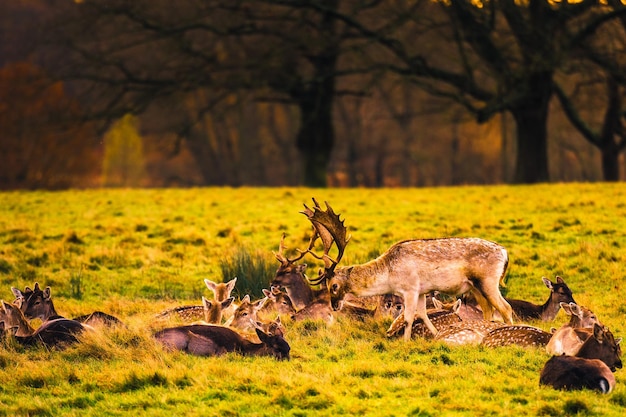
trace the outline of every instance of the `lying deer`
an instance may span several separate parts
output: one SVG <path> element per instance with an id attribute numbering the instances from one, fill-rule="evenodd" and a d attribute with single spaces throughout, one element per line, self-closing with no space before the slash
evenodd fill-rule
<path id="1" fill-rule="evenodd" d="M 25 346 L 32 346 L 41 344 L 49 348 L 56 348 L 61 349 L 68 345 L 79 341 L 77 336 L 84 331 L 87 327 L 81 323 L 76 321 L 63 318 L 58 318 L 45 321 L 39 328 L 35 329 L 31 326 L 26 318 L 18 306 L 1 301 L 0 318 L 0 322 L 3 322 L 4 328 L 13 332 L 14 337 L 17 342 Z"/>
<path id="2" fill-rule="evenodd" d="M 18 305 L 26 318 L 30 320 L 39 319 L 44 322 L 51 320 L 65 318 L 57 313 L 51 297 L 51 290 L 49 286 L 42 291 L 36 281 L 32 290 L 27 286 L 23 292 L 16 288 L 12 287 L 11 289 L 16 299 L 13 304 Z M 123 322 L 116 317 L 100 311 L 96 311 L 89 314 L 77 317 L 72 320 L 93 326 L 103 325 L 108 326 L 125 326 Z"/>
<path id="3" fill-rule="evenodd" d="M 553 334 L 536 327 L 525 325 L 505 325 L 492 330 L 486 335 L 482 341 L 482 345 L 488 347 L 507 346 L 514 345 L 528 347 L 545 347 L 553 335 Z"/>
<path id="4" fill-rule="evenodd" d="M 550 295 L 544 304 L 539 305 L 523 300 L 517 299 L 505 298 L 511 307 L 513 311 L 514 318 L 521 321 L 535 320 L 548 321 L 553 321 L 560 310 L 560 303 L 571 303 L 575 302 L 572 295 L 572 292 L 561 277 L 557 275 L 555 283 L 542 276 L 542 281 L 550 291 Z M 476 314 L 482 314 L 481 307 L 476 305 L 476 301 L 470 297 L 460 311 L 460 315 L 465 319 L 467 315 L 475 318 Z M 496 318 L 501 318 L 496 314 Z"/>
<path id="5" fill-rule="evenodd" d="M 225 326 L 235 329 L 240 332 L 244 333 L 249 332 L 254 332 L 256 328 L 256 323 L 258 321 L 258 312 L 267 300 L 267 298 L 260 299 L 252 302 L 249 295 L 246 295 L 241 301 L 241 302 L 230 319 L 226 321 Z"/>
<path id="6" fill-rule="evenodd" d="M 438 332 L 450 325 L 461 322 L 461 318 L 457 314 L 459 308 L 461 304 L 461 300 L 457 300 L 450 308 L 444 308 L 441 303 L 436 303 L 435 308 L 427 310 L 427 314 L 430 320 L 438 330 Z M 393 322 L 387 332 L 387 337 L 395 337 L 400 335 L 400 332 L 403 332 L 406 324 L 403 314 L 401 314 Z M 422 320 L 418 318 L 413 323 L 412 336 L 428 338 L 432 338 L 432 335 Z"/>
<path id="7" fill-rule="evenodd" d="M 588 337 L 588 333 L 580 333 L 579 329 L 593 329 L 594 325 L 602 325 L 596 316 L 591 310 L 573 303 L 566 304 L 562 302 L 562 307 L 566 314 L 570 315 L 570 321 L 557 329 L 553 336 L 550 340 L 546 347 L 547 352 L 554 355 L 559 355 L 564 354 L 573 355 L 582 345 L 584 341 L 580 337 Z"/>
<path id="8" fill-rule="evenodd" d="M 480 238 L 451 238 L 407 240 L 395 244 L 379 257 L 364 264 L 336 268 L 342 257 L 349 239 L 343 222 L 327 203 L 324 212 L 314 198 L 314 205 L 312 209 L 306 206 L 303 212 L 312 223 L 314 230 L 307 252 L 312 250 L 316 238 L 320 237 L 324 246 L 324 254 L 317 257 L 324 260 L 325 266 L 324 272 L 313 283 L 326 282 L 330 293 L 331 305 L 334 310 L 340 310 L 345 296 L 348 292 L 360 297 L 391 293 L 402 297 L 404 301 L 404 316 L 407 322 L 403 338 L 410 341 L 414 318 L 421 318 L 434 336 L 438 330 L 429 320 L 426 311 L 426 294 L 436 290 L 451 295 L 458 295 L 470 292 L 475 296 L 482 308 L 485 320 L 491 321 L 494 308 L 501 314 L 506 323 L 513 324 L 512 309 L 500 293 L 499 286 L 503 279 L 508 265 L 508 255 L 506 250 L 498 244 Z M 333 241 L 339 252 L 335 260 L 329 254 Z"/>
<path id="9" fill-rule="evenodd" d="M 470 320 L 452 324 L 440 330 L 436 336 L 435 339 L 450 345 L 480 345 L 489 332 L 500 327 L 505 326 L 505 324 L 501 322 L 488 321 L 484 320 Z"/>
<path id="10" fill-rule="evenodd" d="M 206 320 L 206 307 L 204 304 L 200 305 L 179 306 L 163 311 L 155 316 L 156 320 L 164 319 L 177 318 L 185 322 L 192 322 Z M 216 309 L 218 304 L 222 305 L 229 299 L 238 278 L 234 278 L 226 283 L 216 283 L 208 279 L 203 280 L 208 289 L 213 292 L 213 301 L 211 301 L 212 308 Z M 223 307 L 220 313 L 220 321 L 214 323 L 221 323 L 222 317 L 232 317 L 232 312 L 236 307 L 234 303 L 230 303 L 229 307 Z"/>
<path id="11" fill-rule="evenodd" d="M 256 356 L 272 356 L 278 359 L 290 359 L 290 347 L 283 337 L 278 335 L 270 336 L 259 329 L 255 329 L 257 335 L 261 342 L 257 343 L 249 341 L 233 330 L 227 327 L 212 325 L 189 325 L 164 329 L 156 333 L 154 337 L 158 342 L 170 349 L 181 351 L 200 356 L 218 356 L 230 352 L 236 352 L 243 355 Z"/>
<path id="12" fill-rule="evenodd" d="M 571 356 L 564 355 L 560 356 L 554 356 L 548 360 L 541 371 L 540 380 L 540 385 L 547 385 L 559 390 L 575 390 L 588 389 L 600 391 L 602 393 L 610 393 L 615 386 L 616 382 L 613 373 L 605 363 L 598 359 L 588 359 Z"/>
<path id="13" fill-rule="evenodd" d="M 295 308 L 289 296 L 280 290 L 280 287 L 275 286 L 271 286 L 270 290 L 264 289 L 262 290 L 267 299 L 262 307 L 259 311 L 260 315 L 276 314 L 285 316 L 293 319 L 296 312 Z"/>

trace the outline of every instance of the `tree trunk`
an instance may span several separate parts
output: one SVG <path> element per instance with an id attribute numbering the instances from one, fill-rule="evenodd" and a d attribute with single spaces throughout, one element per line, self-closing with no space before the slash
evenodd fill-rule
<path id="1" fill-rule="evenodd" d="M 547 138 L 547 123 L 549 111 L 548 107 L 552 92 L 552 73 L 542 73 L 529 78 L 526 90 L 526 97 L 522 98 L 516 105 L 511 107 L 510 111 L 516 122 L 516 133 L 517 149 L 515 173 L 513 182 L 520 184 L 529 184 L 549 181 Z"/>
<path id="2" fill-rule="evenodd" d="M 620 150 L 615 146 L 610 146 L 615 144 L 609 144 L 609 146 L 604 146 L 601 150 L 601 158 L 602 166 L 603 180 L 609 182 L 614 182 L 619 181 L 619 162 Z"/>

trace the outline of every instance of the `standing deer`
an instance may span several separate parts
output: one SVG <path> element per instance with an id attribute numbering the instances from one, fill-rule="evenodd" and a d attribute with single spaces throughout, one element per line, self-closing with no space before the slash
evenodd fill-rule
<path id="1" fill-rule="evenodd" d="M 434 336 L 438 331 L 428 318 L 426 311 L 426 294 L 435 290 L 452 296 L 470 292 L 475 296 L 482 308 L 485 320 L 491 320 L 494 308 L 501 314 L 506 323 L 513 324 L 512 309 L 500 293 L 499 286 L 503 279 L 508 265 L 508 255 L 506 250 L 498 244 L 478 238 L 451 238 L 407 240 L 396 243 L 378 258 L 364 264 L 337 268 L 349 239 L 343 222 L 327 203 L 324 212 L 314 198 L 314 208 L 306 206 L 303 212 L 311 222 L 314 228 L 313 243 L 317 236 L 321 238 L 325 253 L 317 258 L 324 260 L 325 270 L 314 283 L 326 282 L 330 293 L 332 309 L 340 310 L 345 296 L 348 292 L 360 297 L 391 293 L 402 297 L 404 301 L 404 316 L 407 323 L 404 332 L 404 340 L 410 340 L 414 317 L 421 318 Z M 328 254 L 334 241 L 339 251 L 335 260 Z M 308 253 L 313 248 L 310 243 Z"/>
<path id="2" fill-rule="evenodd" d="M 189 325 L 184 326 L 162 329 L 153 336 L 158 342 L 171 349 L 181 351 L 200 356 L 219 356 L 229 352 L 237 352 L 243 355 L 254 356 L 272 356 L 280 360 L 290 358 L 290 347 L 283 337 L 278 335 L 269 335 L 256 328 L 256 333 L 261 342 L 257 343 L 249 341 L 233 330 L 223 326 L 207 325 Z"/>
<path id="3" fill-rule="evenodd" d="M 560 356 L 554 356 L 545 363 L 540 375 L 540 384 L 551 386 L 556 389 L 563 390 L 575 390 L 588 389 L 600 391 L 602 393 L 610 393 L 613 389 L 616 383 L 613 373 L 605 363 L 597 359 L 588 359 L 571 356 L 564 355 Z"/>

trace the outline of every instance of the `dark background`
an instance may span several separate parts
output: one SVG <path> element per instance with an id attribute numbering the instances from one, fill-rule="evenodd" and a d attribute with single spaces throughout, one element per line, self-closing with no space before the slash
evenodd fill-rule
<path id="1" fill-rule="evenodd" d="M 54 189 L 111 186 L 151 187 L 220 185 L 283 186 L 420 186 L 568 181 L 622 181 L 625 176 L 623 151 L 626 143 L 626 7 L 619 1 L 581 1 L 574 3 L 533 0 L 472 1 L 278 0 L 81 0 L 26 0 L 0 2 L 0 189 Z"/>

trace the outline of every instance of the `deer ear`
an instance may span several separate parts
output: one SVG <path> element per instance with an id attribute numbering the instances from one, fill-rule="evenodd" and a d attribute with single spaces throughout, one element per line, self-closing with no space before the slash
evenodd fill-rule
<path id="1" fill-rule="evenodd" d="M 202 297 L 202 302 L 204 307 L 210 309 L 212 305 L 212 302 L 204 297 L 203 295 Z"/>
<path id="2" fill-rule="evenodd" d="M 267 297 L 271 297 L 269 296 L 273 293 L 271 291 L 266 289 L 262 289 L 263 294 Z"/>
<path id="3" fill-rule="evenodd" d="M 545 277 L 542 277 L 542 280 L 546 287 L 552 290 L 553 288 L 553 284 L 550 280 Z"/>
<path id="4" fill-rule="evenodd" d="M 204 279 L 204 282 L 208 289 L 215 291 L 216 289 L 216 283 L 208 279 Z"/>
<path id="5" fill-rule="evenodd" d="M 565 283 L 562 277 L 558 276 L 556 276 L 556 282 L 560 284 L 564 284 Z"/>
<path id="6" fill-rule="evenodd" d="M 24 296 L 22 292 L 18 289 L 14 287 L 11 287 L 11 290 L 15 298 L 24 298 Z"/>
<path id="7" fill-rule="evenodd" d="M 229 297 L 229 298 L 222 302 L 221 305 L 223 309 L 227 308 L 228 307 L 233 303 L 234 299 L 234 297 Z"/>
<path id="8" fill-rule="evenodd" d="M 43 292 L 44 298 L 50 298 L 51 296 L 51 288 L 49 285 Z"/>
<path id="9" fill-rule="evenodd" d="M 229 281 L 226 285 L 229 292 L 233 292 L 232 291 L 236 285 L 237 277 L 234 277 L 233 279 Z"/>
<path id="10" fill-rule="evenodd" d="M 259 328 L 255 327 L 255 331 L 260 340 L 264 343 L 268 343 L 269 341 L 269 336 L 261 330 Z"/>

